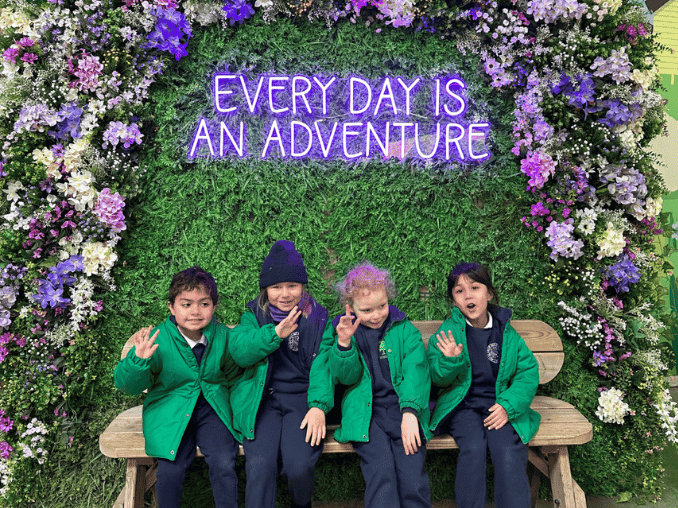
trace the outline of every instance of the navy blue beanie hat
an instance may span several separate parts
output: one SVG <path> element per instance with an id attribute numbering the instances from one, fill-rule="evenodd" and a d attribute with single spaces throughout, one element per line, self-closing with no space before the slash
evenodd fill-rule
<path id="1" fill-rule="evenodd" d="M 259 285 L 261 289 L 283 282 L 297 282 L 303 284 L 307 284 L 308 280 L 306 269 L 301 256 L 296 249 L 292 241 L 285 240 L 278 240 L 272 247 L 268 255 L 264 260 L 261 271 Z"/>

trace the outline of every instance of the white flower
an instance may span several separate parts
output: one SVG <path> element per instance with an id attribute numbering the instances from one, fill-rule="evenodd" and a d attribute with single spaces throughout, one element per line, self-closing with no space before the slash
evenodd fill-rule
<path id="1" fill-rule="evenodd" d="M 629 413 L 630 409 L 628 405 L 622 401 L 624 393 L 615 388 L 611 388 L 611 389 L 601 392 L 598 402 L 598 407 L 596 414 L 600 420 L 606 423 L 624 424 L 623 418 Z"/>
<path id="2" fill-rule="evenodd" d="M 623 230 L 615 229 L 614 225 L 610 222 L 608 222 L 606 230 L 601 238 L 597 239 L 597 244 L 600 249 L 598 252 L 598 258 L 608 257 L 612 257 L 620 255 L 626 245 L 623 234 Z"/>
<path id="3" fill-rule="evenodd" d="M 13 181 L 8 184 L 7 189 L 2 190 L 7 194 L 7 201 L 16 201 L 20 199 L 20 197 L 17 193 L 17 191 L 22 190 L 26 190 L 22 183 L 19 181 Z"/>
<path id="4" fill-rule="evenodd" d="M 117 255 L 113 250 L 113 249 L 100 242 L 87 242 L 82 250 L 84 269 L 85 273 L 89 276 L 95 274 L 102 275 L 110 270 L 117 260 Z"/>
<path id="5" fill-rule="evenodd" d="M 670 394 L 668 390 L 664 390 L 661 395 L 658 403 L 654 405 L 660 418 L 661 424 L 661 428 L 664 430 L 668 440 L 674 444 L 678 444 L 678 404 L 672 401 Z"/>

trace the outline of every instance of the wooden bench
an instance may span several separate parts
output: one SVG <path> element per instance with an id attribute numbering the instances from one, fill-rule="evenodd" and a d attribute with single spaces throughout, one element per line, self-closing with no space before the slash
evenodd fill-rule
<path id="1" fill-rule="evenodd" d="M 586 443 L 592 439 L 592 425 L 577 409 L 565 402 L 551 397 L 537 396 L 530 407 L 541 414 L 541 422 L 538 432 L 530 442 L 529 461 L 534 466 L 530 481 L 532 494 L 532 506 L 535 506 L 541 478 L 540 473 L 550 479 L 555 508 L 586 508 L 586 500 L 584 492 L 572 478 L 567 446 Z M 114 508 L 142 508 L 144 494 L 155 486 L 156 480 L 154 459 L 147 456 L 144 451 L 144 439 L 142 431 L 142 406 L 137 406 L 120 413 L 100 436 L 100 451 L 108 457 L 127 459 L 127 468 L 125 486 L 114 504 Z M 563 366 L 564 356 L 561 340 L 555 330 L 546 323 L 535 320 L 516 320 L 511 323 L 533 352 L 539 364 L 540 385 L 546 383 L 555 377 Z M 323 453 L 353 452 L 352 445 L 339 443 L 333 439 L 334 427 L 328 427 L 328 434 L 324 442 Z M 457 449 L 457 445 L 450 435 L 433 437 L 427 444 L 427 450 Z M 443 321 L 413 321 L 414 325 L 421 331 L 424 342 L 428 343 L 429 337 L 437 331 Z M 125 357 L 132 345 L 129 340 L 123 349 L 121 357 Z M 243 455 L 242 445 L 238 454 Z M 198 448 L 197 455 L 202 456 Z"/>

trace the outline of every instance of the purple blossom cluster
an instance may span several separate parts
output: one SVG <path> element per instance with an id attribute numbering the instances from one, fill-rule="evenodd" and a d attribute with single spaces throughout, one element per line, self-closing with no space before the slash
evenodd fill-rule
<path id="1" fill-rule="evenodd" d="M 612 199 L 618 203 L 623 205 L 632 207 L 637 204 L 642 205 L 646 196 L 648 191 L 644 175 L 634 168 L 621 164 L 609 164 L 600 170 L 600 180 L 603 184 L 607 184 L 607 189 Z"/>
<path id="2" fill-rule="evenodd" d="M 35 218 L 30 219 L 28 239 L 22 242 L 22 246 L 26 251 L 34 247 L 32 258 L 37 259 L 45 254 L 50 256 L 55 255 L 58 249 L 58 242 L 62 235 L 62 233 L 67 235 L 73 232 L 77 226 L 74 220 L 76 213 L 72 206 L 66 201 L 61 201 L 55 205 L 53 210 L 44 214 L 43 218 L 39 219 Z"/>
<path id="3" fill-rule="evenodd" d="M 59 140 L 63 139 L 68 135 L 75 139 L 82 137 L 80 126 L 83 109 L 79 108 L 73 103 L 68 103 L 66 104 L 62 104 L 61 109 L 58 113 L 61 119 L 56 125 L 56 131 L 48 131 L 49 135 Z"/>
<path id="4" fill-rule="evenodd" d="M 522 217 L 521 222 L 527 227 L 533 227 L 539 232 L 543 232 L 545 224 L 549 224 L 553 222 L 556 215 L 562 216 L 563 219 L 568 219 L 572 212 L 570 206 L 574 203 L 571 201 L 567 201 L 563 199 L 556 199 L 549 197 L 544 193 L 541 194 L 542 200 L 531 206 L 531 218 Z M 562 211 L 558 209 L 562 207 Z"/>
<path id="5" fill-rule="evenodd" d="M 615 335 L 612 329 L 604 318 L 598 316 L 598 320 L 602 325 L 605 336 L 604 347 L 602 351 L 593 351 L 593 361 L 595 367 L 601 367 L 607 363 L 616 361 L 612 344 L 613 341 L 619 343 L 618 339 Z M 630 354 L 621 355 L 620 360 L 627 358 Z M 606 371 L 600 371 L 601 375 L 607 376 Z"/>
<path id="6" fill-rule="evenodd" d="M 604 117 L 597 120 L 612 129 L 617 126 L 632 123 L 644 115 L 643 107 L 637 103 L 632 103 L 631 105 L 627 105 L 617 100 L 601 101 L 601 106 L 608 108 L 608 109 Z"/>
<path id="7" fill-rule="evenodd" d="M 98 78 L 102 74 L 103 66 L 100 62 L 98 56 L 93 56 L 83 51 L 81 56 L 75 59 L 77 64 L 73 66 L 73 60 L 69 58 L 69 72 L 79 79 L 71 85 L 77 86 L 80 91 L 95 91 L 99 86 L 99 82 Z"/>
<path id="8" fill-rule="evenodd" d="M 584 110 L 585 114 L 585 118 L 588 113 L 600 111 L 600 107 L 595 107 L 595 94 L 596 84 L 592 78 L 593 74 L 587 74 L 571 77 L 563 73 L 559 82 L 551 87 L 552 94 L 562 94 L 569 98 L 569 104 Z"/>
<path id="9" fill-rule="evenodd" d="M 147 37 L 148 41 L 148 47 L 171 53 L 177 61 L 182 57 L 188 54 L 186 48 L 189 40 L 192 36 L 192 31 L 190 25 L 183 14 L 172 7 L 165 9 L 161 7 L 156 7 L 150 11 L 157 18 L 155 28 Z M 181 42 L 184 36 L 186 36 L 185 42 Z"/>
<path id="10" fill-rule="evenodd" d="M 126 229 L 125 219 L 122 211 L 125 205 L 124 199 L 117 192 L 111 196 L 109 188 L 105 188 L 100 193 L 97 199 L 94 209 L 94 215 L 105 225 L 110 228 L 113 232 L 118 233 Z"/>
<path id="11" fill-rule="evenodd" d="M 536 22 L 542 20 L 546 23 L 554 23 L 559 20 L 564 20 L 573 19 L 580 20 L 589 8 L 585 3 L 579 3 L 575 0 L 529 0 L 528 5 L 527 14 L 532 16 Z"/>
<path id="12" fill-rule="evenodd" d="M 32 106 L 23 106 L 19 114 L 19 118 L 14 125 L 14 132 L 19 133 L 23 131 L 34 132 L 43 131 L 45 127 L 53 127 L 59 122 L 63 120 L 63 114 L 52 110 L 45 104 L 37 104 Z"/>
<path id="13" fill-rule="evenodd" d="M 129 149 L 133 143 L 141 144 L 143 135 L 139 130 L 137 123 L 131 123 L 130 125 L 126 125 L 119 121 L 110 122 L 110 123 L 107 129 L 104 131 L 103 136 L 104 141 L 103 146 L 105 149 L 109 143 L 115 148 L 121 141 L 125 149 Z"/>
<path id="14" fill-rule="evenodd" d="M 3 52 L 4 60 L 11 63 L 16 64 L 18 59 L 28 64 L 33 64 L 38 58 L 39 56 L 26 48 L 31 48 L 35 45 L 35 41 L 34 41 L 28 37 L 23 37 L 18 41 Z"/>
<path id="15" fill-rule="evenodd" d="M 556 163 L 549 155 L 539 150 L 528 152 L 525 158 L 521 162 L 521 171 L 529 177 L 528 186 L 527 190 L 534 188 L 542 188 L 550 176 L 554 176 L 556 169 Z"/>
<path id="16" fill-rule="evenodd" d="M 240 24 L 254 14 L 254 9 L 244 0 L 226 0 L 224 7 L 222 8 L 225 13 L 225 17 L 229 20 L 230 25 L 234 25 L 236 22 Z"/>
<path id="17" fill-rule="evenodd" d="M 528 89 L 525 93 L 519 95 L 516 99 L 516 109 L 513 111 L 516 118 L 513 125 L 513 134 L 516 139 L 512 152 L 515 155 L 520 155 L 522 149 L 533 150 L 533 142 L 542 143 L 553 136 L 554 132 L 553 128 L 546 120 L 542 113 L 541 102 L 541 95 L 538 93 L 536 85 Z"/>
<path id="18" fill-rule="evenodd" d="M 626 252 L 620 256 L 620 258 L 618 262 L 603 269 L 603 272 L 609 284 L 609 286 L 615 289 L 617 293 L 629 292 L 629 284 L 634 284 L 639 282 L 641 275 L 640 271 Z"/>
<path id="19" fill-rule="evenodd" d="M 8 346 L 13 343 L 23 348 L 26 344 L 26 338 L 14 334 L 9 332 L 4 332 L 0 337 L 0 363 L 2 363 L 10 352 Z M 2 430 L 2 420 L 0 417 L 0 430 Z"/>
<path id="20" fill-rule="evenodd" d="M 612 50 L 609 58 L 605 59 L 601 57 L 596 57 L 590 68 L 595 71 L 593 76 L 602 77 L 610 75 L 617 85 L 623 83 L 631 79 L 632 62 L 631 64 L 626 53 L 626 48 L 623 47 L 619 50 Z"/>
<path id="21" fill-rule="evenodd" d="M 642 22 L 636 24 L 621 24 L 617 26 L 616 31 L 621 32 L 626 37 L 628 42 L 629 42 L 633 45 L 637 44 L 637 39 L 647 36 L 650 33 Z"/>
<path id="22" fill-rule="evenodd" d="M 76 279 L 68 274 L 75 272 L 83 271 L 83 257 L 76 255 L 63 262 L 59 262 L 56 266 L 49 267 L 49 272 L 46 278 L 37 280 L 39 285 L 37 294 L 31 296 L 44 310 L 48 305 L 52 308 L 60 308 L 65 309 L 71 299 L 63 297 L 64 291 L 64 286 L 70 286 L 74 284 Z"/>
<path id="23" fill-rule="evenodd" d="M 548 239 L 547 244 L 552 249 L 551 257 L 554 261 L 558 261 L 558 256 L 569 258 L 577 259 L 583 255 L 582 249 L 584 245 L 582 241 L 578 240 L 573 237 L 574 230 L 573 219 L 570 218 L 560 223 L 554 220 L 550 224 L 544 233 Z"/>

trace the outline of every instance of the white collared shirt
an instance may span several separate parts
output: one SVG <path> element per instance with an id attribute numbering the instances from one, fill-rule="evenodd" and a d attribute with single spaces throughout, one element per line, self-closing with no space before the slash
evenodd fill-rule
<path id="1" fill-rule="evenodd" d="M 488 316 L 488 321 L 486 325 L 483 329 L 491 329 L 493 324 L 493 319 L 492 315 L 489 311 L 487 312 Z M 467 324 L 472 327 L 474 326 L 466 319 Z"/>
<path id="2" fill-rule="evenodd" d="M 192 349 L 199 343 L 204 345 L 207 346 L 208 342 L 205 335 L 203 333 L 199 341 L 195 341 L 189 338 L 184 334 L 183 333 L 179 327 L 177 327 L 178 330 L 183 337 L 191 348 Z"/>

